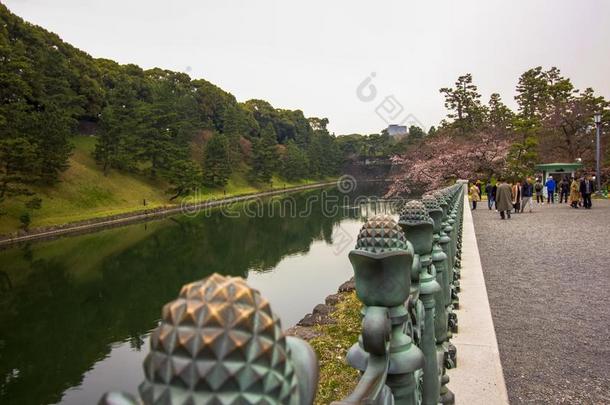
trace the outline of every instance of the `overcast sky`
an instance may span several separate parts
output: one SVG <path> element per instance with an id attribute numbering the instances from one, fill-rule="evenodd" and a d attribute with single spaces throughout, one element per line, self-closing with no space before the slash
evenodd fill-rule
<path id="1" fill-rule="evenodd" d="M 330 129 L 338 134 L 378 132 L 390 122 L 420 122 L 425 128 L 437 124 L 446 115 L 439 87 L 452 86 L 458 75 L 470 72 L 486 103 L 491 92 L 499 92 L 509 106 L 514 107 L 514 91 L 519 75 L 529 68 L 540 65 L 546 68 L 556 66 L 580 88 L 593 87 L 597 93 L 610 99 L 610 0 L 543 0 L 498 1 L 494 0 L 378 1 L 333 0 L 319 1 L 260 0 L 218 1 L 194 0 L 3 0 L 12 12 L 59 35 L 66 41 L 96 57 L 104 57 L 123 63 L 134 63 L 146 68 L 158 67 L 187 72 L 194 78 L 205 78 L 235 95 L 239 101 L 255 98 L 265 99 L 278 108 L 301 109 L 308 116 L 329 117 Z"/>

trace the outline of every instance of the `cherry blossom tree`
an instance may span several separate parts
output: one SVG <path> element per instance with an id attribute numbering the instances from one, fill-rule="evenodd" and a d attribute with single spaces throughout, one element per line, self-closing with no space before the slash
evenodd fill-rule
<path id="1" fill-rule="evenodd" d="M 404 155 L 392 157 L 391 177 L 393 181 L 386 196 L 398 196 L 410 193 L 414 190 L 429 191 L 443 186 L 457 179 L 463 179 L 488 178 L 504 170 L 511 143 L 508 139 L 495 137 L 487 133 L 481 132 L 467 138 L 440 134 L 423 142 L 419 148 L 411 150 Z"/>

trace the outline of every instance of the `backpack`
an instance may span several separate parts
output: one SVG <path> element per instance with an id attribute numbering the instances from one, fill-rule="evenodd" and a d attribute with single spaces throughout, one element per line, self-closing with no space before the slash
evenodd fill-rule
<path id="1" fill-rule="evenodd" d="M 542 191 L 542 189 L 543 187 L 541 183 L 536 183 L 535 186 L 535 190 L 538 192 Z"/>

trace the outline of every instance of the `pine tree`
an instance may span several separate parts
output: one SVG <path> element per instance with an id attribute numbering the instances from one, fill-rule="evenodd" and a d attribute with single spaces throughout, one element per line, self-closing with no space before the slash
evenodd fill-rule
<path id="1" fill-rule="evenodd" d="M 297 145 L 294 141 L 289 141 L 286 145 L 286 153 L 282 161 L 281 170 L 282 175 L 286 180 L 291 181 L 306 178 L 308 173 L 309 160 L 306 153 L 300 148 Z"/>
<path id="2" fill-rule="evenodd" d="M 141 120 L 139 107 L 141 103 L 137 98 L 136 90 L 128 75 L 124 74 L 119 77 L 115 86 L 109 90 L 106 98 L 107 104 L 101 112 L 99 120 L 100 131 L 94 153 L 95 160 L 102 166 L 104 174 L 107 175 L 110 169 L 131 170 L 135 168 L 136 158 L 134 150 L 138 125 Z"/>
<path id="3" fill-rule="evenodd" d="M 267 184 L 271 182 L 272 175 L 278 161 L 277 146 L 277 140 L 275 131 L 270 122 L 262 129 L 260 138 L 254 139 L 252 147 L 252 165 L 249 178 L 253 181 Z"/>
<path id="4" fill-rule="evenodd" d="M 212 187 L 219 186 L 221 187 L 226 185 L 231 174 L 231 166 L 229 156 L 229 145 L 227 137 L 222 134 L 215 134 L 208 142 L 204 153 L 203 172 L 203 179 L 204 185 Z"/>
<path id="5" fill-rule="evenodd" d="M 522 179 L 533 172 L 535 165 L 539 162 L 537 150 L 538 144 L 537 138 L 534 136 L 527 136 L 523 142 L 516 142 L 511 145 L 507 158 L 507 169 L 509 177 L 516 179 Z"/>
<path id="6" fill-rule="evenodd" d="M 450 112 L 447 116 L 453 120 L 452 125 L 458 129 L 463 135 L 477 129 L 483 120 L 485 114 L 485 110 L 481 105 L 480 100 L 481 96 L 478 92 L 477 86 L 473 84 L 472 78 L 472 74 L 466 74 L 459 77 L 455 83 L 455 88 L 441 88 L 440 91 L 445 97 L 445 106 Z"/>
<path id="7" fill-rule="evenodd" d="M 29 195 L 33 194 L 29 187 L 33 183 L 38 180 L 35 174 L 39 171 L 38 167 L 39 163 L 36 147 L 27 139 L 20 137 L 20 138 L 0 140 L 0 202 L 2 202 L 7 198 L 16 196 Z"/>
<path id="8" fill-rule="evenodd" d="M 170 201 L 182 196 L 185 196 L 194 192 L 195 192 L 200 185 L 202 179 L 200 167 L 191 160 L 177 160 L 169 168 L 164 170 L 163 175 L 173 185 L 169 188 L 168 193 L 173 194 L 170 198 Z"/>
<path id="9" fill-rule="evenodd" d="M 502 101 L 500 95 L 497 93 L 492 93 L 488 105 L 489 106 L 488 123 L 489 128 L 497 134 L 501 135 L 505 135 L 511 131 L 512 131 L 514 123 L 515 115 Z"/>
<path id="10" fill-rule="evenodd" d="M 411 125 L 408 130 L 408 136 L 410 141 L 418 141 L 423 139 L 426 135 L 426 134 L 423 129 L 418 126 L 412 125 Z"/>
<path id="11" fill-rule="evenodd" d="M 324 123 L 319 129 L 313 131 L 310 144 L 308 145 L 307 154 L 309 162 L 309 176 L 319 178 L 337 174 L 342 160 L 342 153 L 334 135 L 330 135 L 326 127 L 327 119 L 321 119 L 313 118 L 310 122 L 316 121 Z M 384 142 L 382 139 L 390 138 L 387 136 L 378 135 L 376 139 L 380 140 L 382 145 Z"/>

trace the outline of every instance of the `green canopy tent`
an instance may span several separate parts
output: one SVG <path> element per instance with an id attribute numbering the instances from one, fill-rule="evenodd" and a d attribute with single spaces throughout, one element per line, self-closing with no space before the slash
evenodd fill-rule
<path id="1" fill-rule="evenodd" d="M 562 176 L 572 177 L 576 171 L 583 168 L 583 164 L 578 162 L 572 163 L 556 163 L 540 164 L 535 166 L 535 170 L 538 172 L 542 172 L 542 181 L 544 185 L 548 177 L 551 176 L 557 181 L 561 179 Z"/>

